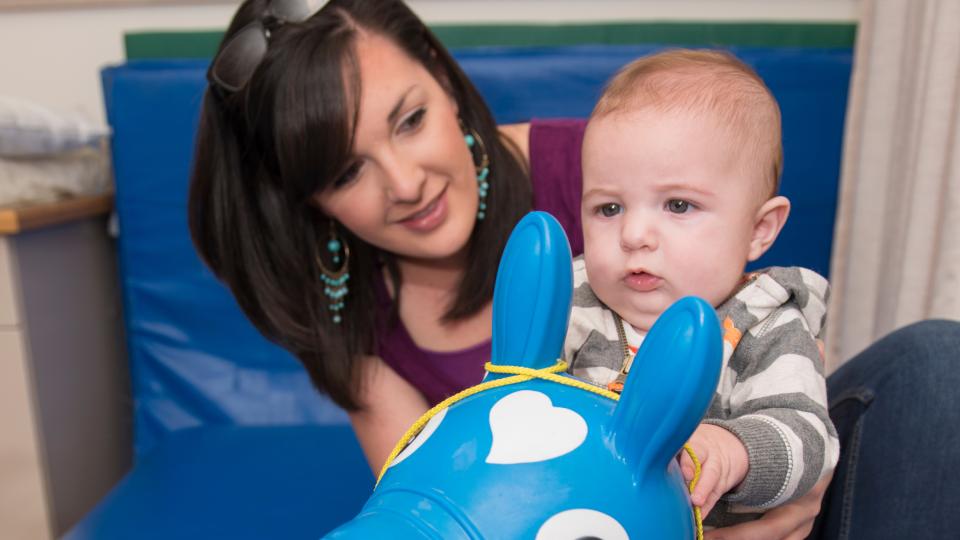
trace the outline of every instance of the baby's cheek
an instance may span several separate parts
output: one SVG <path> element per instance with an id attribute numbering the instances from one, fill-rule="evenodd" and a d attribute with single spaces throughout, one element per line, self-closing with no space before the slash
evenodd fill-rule
<path id="1" fill-rule="evenodd" d="M 618 271 L 615 265 L 609 263 L 609 260 L 586 266 L 588 278 L 591 288 L 596 296 L 605 304 L 615 310 L 624 308 L 619 304 L 623 300 L 618 277 L 623 273 Z"/>
<path id="2" fill-rule="evenodd" d="M 737 255 L 721 248 L 717 244 L 690 251 L 684 259 L 675 264 L 676 271 L 682 275 L 683 289 L 683 296 L 692 295 L 701 297 L 715 307 L 723 303 L 733 292 L 739 283 L 745 266 L 745 260 L 741 260 Z"/>

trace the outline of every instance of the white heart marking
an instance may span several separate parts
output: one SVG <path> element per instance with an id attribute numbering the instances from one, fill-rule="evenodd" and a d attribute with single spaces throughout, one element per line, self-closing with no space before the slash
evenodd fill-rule
<path id="1" fill-rule="evenodd" d="M 493 438 L 490 452 L 486 459 L 487 464 L 513 464 L 545 461 L 567 454 L 580 446 L 586 437 L 588 429 L 585 420 L 573 410 L 553 406 L 549 397 L 541 392 L 521 389 L 502 398 L 490 409 L 489 420 Z"/>

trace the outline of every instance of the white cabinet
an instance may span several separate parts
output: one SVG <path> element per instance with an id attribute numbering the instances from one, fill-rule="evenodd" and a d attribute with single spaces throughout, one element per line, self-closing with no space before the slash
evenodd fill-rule
<path id="1" fill-rule="evenodd" d="M 131 403 L 127 363 L 124 351 L 115 253 L 105 225 L 111 202 L 110 196 L 71 199 L 60 203 L 16 209 L 0 209 L 0 538 L 30 540 L 59 537 L 93 507 L 131 465 Z"/>

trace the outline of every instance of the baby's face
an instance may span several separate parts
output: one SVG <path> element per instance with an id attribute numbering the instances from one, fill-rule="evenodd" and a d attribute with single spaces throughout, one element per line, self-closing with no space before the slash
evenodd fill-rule
<path id="1" fill-rule="evenodd" d="M 715 306 L 726 300 L 740 282 L 746 262 L 759 256 L 763 251 L 755 248 L 754 226 L 760 204 L 757 183 L 763 181 L 746 165 L 749 155 L 734 137 L 707 115 L 645 110 L 613 114 L 590 121 L 583 145 L 584 194 L 581 208 L 584 234 L 586 271 L 596 295 L 607 305 L 638 330 L 648 330 L 660 313 L 682 296 L 698 295 Z"/>

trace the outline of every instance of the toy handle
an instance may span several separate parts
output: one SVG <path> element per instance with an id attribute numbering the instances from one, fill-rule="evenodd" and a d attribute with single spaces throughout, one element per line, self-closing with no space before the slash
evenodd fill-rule
<path id="1" fill-rule="evenodd" d="M 508 240 L 498 268 L 493 301 L 492 363 L 502 365 L 516 365 L 538 369 L 553 365 L 560 356 L 568 322 L 572 295 L 572 259 L 569 244 L 562 228 L 555 218 L 546 212 L 536 211 L 528 214 L 517 224 Z M 489 379 L 500 378 L 495 374 L 488 374 Z"/>

